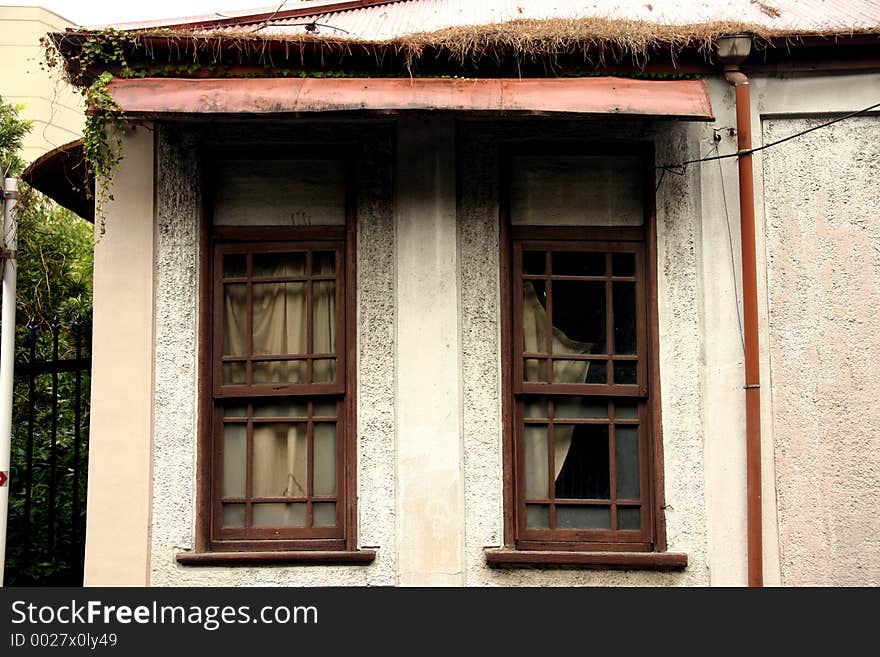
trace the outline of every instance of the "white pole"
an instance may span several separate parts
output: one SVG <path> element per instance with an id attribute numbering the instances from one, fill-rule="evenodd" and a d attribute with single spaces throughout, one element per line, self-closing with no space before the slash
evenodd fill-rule
<path id="1" fill-rule="evenodd" d="M 0 332 L 0 480 L 4 480 L 0 486 L 0 587 L 3 583 L 6 548 L 6 536 L 8 512 L 9 476 L 11 453 L 14 356 L 15 341 L 16 283 L 16 270 L 17 222 L 13 213 L 18 197 L 18 180 L 14 178 L 6 178 L 3 190 L 3 247 L 2 308 Z"/>

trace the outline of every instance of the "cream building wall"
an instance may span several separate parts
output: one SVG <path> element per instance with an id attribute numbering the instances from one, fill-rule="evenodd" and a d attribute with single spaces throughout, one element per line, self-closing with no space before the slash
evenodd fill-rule
<path id="1" fill-rule="evenodd" d="M 40 7 L 0 6 L 0 94 L 6 102 L 23 105 L 22 116 L 33 122 L 33 127 L 23 140 L 22 158 L 28 163 L 55 148 L 81 137 L 84 124 L 83 101 L 70 85 L 62 81 L 57 71 L 50 71 L 43 66 L 43 50 L 39 40 L 49 32 L 63 31 L 74 24 L 62 17 Z"/>
<path id="2" fill-rule="evenodd" d="M 124 471 L 137 494 L 135 519 L 112 540 L 143 556 L 105 576 L 93 553 L 87 584 L 134 583 L 157 585 L 645 585 L 743 585 L 746 580 L 745 447 L 736 161 L 732 158 L 689 168 L 685 176 L 666 175 L 657 188 L 659 326 L 668 550 L 688 553 L 689 565 L 683 572 L 487 569 L 482 549 L 502 544 L 500 325 L 497 214 L 497 142 L 531 133 L 542 139 L 633 139 L 654 141 L 658 165 L 735 151 L 733 91 L 723 80 L 709 80 L 715 124 L 633 120 L 525 121 L 495 122 L 446 118 L 274 126 L 268 135 L 310 142 L 354 140 L 365 145 L 358 192 L 358 545 L 378 550 L 374 564 L 353 566 L 194 567 L 177 565 L 174 554 L 194 548 L 197 380 L 198 165 L 191 128 L 159 128 L 155 133 L 155 216 L 117 199 L 117 209 L 154 229 L 154 289 L 140 287 L 135 304 L 152 308 L 153 325 L 142 318 L 140 340 L 154 330 L 152 368 L 128 369 L 140 388 L 152 388 L 152 429 L 142 422 L 108 421 L 103 433 L 123 430 L 133 449 L 108 451 L 103 467 L 90 472 L 90 551 L 97 549 L 100 524 L 108 538 L 112 519 L 91 497 Z M 880 552 L 875 537 L 879 477 L 869 455 L 877 452 L 877 411 L 868 383 L 880 375 L 873 353 L 872 290 L 877 290 L 877 247 L 876 114 L 755 158 L 762 369 L 764 554 L 766 584 L 876 582 Z M 874 103 L 880 75 L 756 79 L 752 82 L 754 145 L 795 132 L 829 114 L 852 111 Z M 827 381 L 829 363 L 841 363 L 857 386 L 836 385 L 826 401 L 805 396 L 803 381 Z M 108 336 L 122 319 L 115 313 L 99 313 L 100 282 L 121 274 L 122 260 L 96 270 L 96 323 Z M 805 268 L 805 249 L 820 271 L 799 287 L 811 304 L 795 303 L 785 282 Z M 802 214 L 834 206 L 840 230 L 831 231 Z M 207 133 L 206 139 L 246 139 L 250 129 L 241 126 Z M 825 262 L 857 237 L 865 256 Z M 114 394 L 109 373 L 94 372 L 95 395 Z M 828 355 L 800 360 L 795 374 L 791 361 L 797 350 Z M 133 166 L 150 181 L 154 170 L 146 158 Z M 827 340 L 844 316 L 846 340 Z M 855 416 L 868 423 L 856 436 L 848 430 Z M 435 288 L 433 305 L 417 292 L 424 286 Z M 455 133 L 458 145 L 459 171 L 448 138 Z M 436 381 L 414 373 L 420 366 L 436 373 Z M 865 301 L 843 305 L 837 295 L 846 294 Z M 817 329 L 809 322 L 819 307 L 825 309 Z M 136 153 L 146 153 L 147 141 L 132 141 Z M 812 161 L 821 174 L 802 171 Z"/>

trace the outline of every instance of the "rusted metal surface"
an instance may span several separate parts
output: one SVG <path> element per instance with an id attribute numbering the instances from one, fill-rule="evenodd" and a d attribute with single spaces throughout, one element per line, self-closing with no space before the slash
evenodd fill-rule
<path id="1" fill-rule="evenodd" d="M 88 221 L 94 221 L 94 194 L 87 194 L 86 189 L 94 191 L 94 178 L 88 172 L 83 151 L 82 140 L 76 140 L 48 152 L 33 162 L 22 174 L 22 179 L 31 186 Z"/>
<path id="2" fill-rule="evenodd" d="M 708 121 L 713 119 L 706 82 L 698 80 L 652 81 L 605 77 L 562 79 L 399 79 L 395 78 L 279 79 L 189 79 L 153 78 L 112 80 L 108 89 L 124 111 L 131 115 L 147 116 L 159 114 L 270 114 L 363 111 L 391 112 L 417 110 L 429 110 L 504 113 L 555 113 L 618 114 L 671 117 Z"/>
<path id="3" fill-rule="evenodd" d="M 742 72 L 730 71 L 725 74 L 728 83 L 734 86 L 736 115 L 738 159 L 740 216 L 742 255 L 742 269 L 746 410 L 747 521 L 748 577 L 749 586 L 763 587 L 762 489 L 761 478 L 761 441 L 758 304 L 754 198 L 749 80 Z"/>
<path id="4" fill-rule="evenodd" d="M 125 29 L 161 27 L 239 32 L 256 32 L 263 35 L 299 34 L 317 31 L 324 36 L 357 39 L 381 40 L 414 33 L 435 31 L 458 26 L 486 25 L 526 19 L 617 19 L 657 25 L 690 26 L 720 22 L 734 22 L 787 32 L 854 30 L 880 27 L 880 0 L 739 0 L 717 3 L 700 0 L 658 0 L 622 3 L 617 0 L 487 0 L 476 2 L 469 0 L 343 0 L 338 2 L 316 1 L 278 11 L 276 6 L 228 14 L 229 18 L 213 15 L 119 26 Z"/>

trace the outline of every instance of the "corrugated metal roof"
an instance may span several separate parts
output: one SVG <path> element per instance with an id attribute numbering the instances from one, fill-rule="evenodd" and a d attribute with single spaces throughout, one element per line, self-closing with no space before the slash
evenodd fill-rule
<path id="1" fill-rule="evenodd" d="M 728 0 L 724 2 L 692 0 L 395 0 L 384 2 L 373 1 L 367 6 L 353 6 L 354 2 L 304 2 L 291 11 L 254 11 L 217 24 L 217 16 L 195 19 L 163 21 L 160 25 L 171 26 L 186 22 L 191 28 L 234 32 L 255 31 L 262 35 L 296 35 L 316 26 L 320 35 L 361 40 L 384 40 L 421 32 L 432 32 L 454 27 L 496 24 L 525 19 L 605 19 L 633 21 L 662 26 L 678 26 L 730 22 L 759 26 L 775 33 L 837 32 L 874 30 L 880 28 L 880 0 Z"/>

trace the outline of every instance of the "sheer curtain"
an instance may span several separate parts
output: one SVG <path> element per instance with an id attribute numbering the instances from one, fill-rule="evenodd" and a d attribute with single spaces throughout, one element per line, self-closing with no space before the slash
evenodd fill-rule
<path id="1" fill-rule="evenodd" d="M 307 497 L 308 457 L 307 423 L 253 423 L 253 497 Z M 302 282 L 253 283 L 253 337 L 254 355 L 284 355 L 308 353 L 306 284 Z M 335 282 L 331 281 L 313 282 L 313 353 L 335 352 L 336 314 Z M 306 362 L 291 360 L 253 363 L 253 383 L 306 383 Z M 227 292 L 225 305 L 226 353 L 246 354 L 246 305 Z M 264 417 L 302 416 L 306 414 L 305 401 L 284 400 L 262 402 L 254 415 Z M 279 526 L 303 525 L 303 509 L 279 505 L 260 514 L 263 520 Z M 335 376 L 335 361 L 314 361 L 315 381 L 332 381 Z M 270 275 L 280 277 L 302 273 L 292 271 L 292 258 L 280 257 Z M 314 267 L 314 274 L 331 274 L 335 270 L 332 261 L 323 260 Z M 327 477 L 331 474 L 315 472 L 315 476 Z"/>
<path id="2" fill-rule="evenodd" d="M 531 282 L 524 281 L 523 317 L 523 346 L 525 352 L 542 353 L 546 351 L 546 312 Z M 582 360 L 553 361 L 552 380 L 557 383 L 585 383 L 590 362 Z M 555 425 L 554 442 L 554 462 L 555 466 L 554 479 L 558 478 L 570 449 L 574 425 Z M 589 354 L 593 344 L 571 340 L 559 329 L 553 326 L 552 348 L 553 354 Z M 525 381 L 540 381 L 538 374 L 538 362 L 525 362 Z M 547 455 L 536 453 L 541 449 L 541 445 L 535 441 L 526 447 L 537 451 L 527 456 L 527 462 L 537 463 Z"/>

